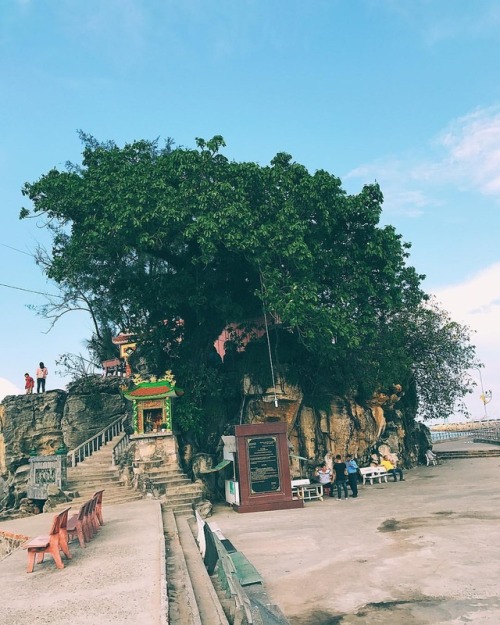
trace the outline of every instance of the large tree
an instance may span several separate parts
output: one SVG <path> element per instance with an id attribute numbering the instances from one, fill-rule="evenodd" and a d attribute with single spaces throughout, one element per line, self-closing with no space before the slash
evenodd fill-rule
<path id="1" fill-rule="evenodd" d="M 197 141 L 196 149 L 176 148 L 170 139 L 163 148 L 156 142 L 138 141 L 120 148 L 112 142 L 100 143 L 83 133 L 83 164 L 50 171 L 35 182 L 26 184 L 22 192 L 32 201 L 34 215 L 41 215 L 54 234 L 51 252 L 38 255 L 44 270 L 60 287 L 66 307 L 83 302 L 93 316 L 96 329 L 90 343 L 97 357 L 109 356 L 109 337 L 120 329 L 138 333 L 142 356 L 156 374 L 170 368 L 192 393 L 183 408 L 184 427 L 193 427 L 208 409 L 227 415 L 239 401 L 239 378 L 244 372 L 264 386 L 269 383 L 268 347 L 278 373 L 302 386 L 308 400 L 322 402 L 333 394 L 349 393 L 363 401 L 375 391 L 399 383 L 415 389 L 423 416 L 447 416 L 470 387 L 465 372 L 475 358 L 466 329 L 451 322 L 443 311 L 429 306 L 421 285 L 422 276 L 407 264 L 408 247 L 391 226 L 379 226 L 383 197 L 378 184 L 366 185 L 358 195 L 347 195 L 338 178 L 321 169 L 312 174 L 286 154 L 279 153 L 268 166 L 230 161 L 219 152 L 224 145 L 222 137 Z M 253 328 L 263 318 L 268 321 L 266 337 L 259 332 L 251 338 L 244 353 L 215 370 L 207 356 L 215 339 L 230 322 Z M 221 406 L 220 395 L 233 402 L 231 408 Z M 445 385 L 437 380 L 436 369 L 449 380 Z"/>

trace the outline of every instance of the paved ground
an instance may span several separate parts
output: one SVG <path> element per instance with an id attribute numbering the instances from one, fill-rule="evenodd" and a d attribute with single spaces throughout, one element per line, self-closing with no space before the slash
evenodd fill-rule
<path id="1" fill-rule="evenodd" d="M 280 606 L 293 625 L 455 625 L 469 623 L 475 625 L 497 625 L 500 621 L 499 581 L 500 577 L 500 458 L 452 459 L 436 467 L 419 467 L 406 473 L 404 482 L 361 487 L 359 499 L 339 502 L 335 499 L 307 503 L 304 509 L 262 513 L 236 514 L 226 506 L 217 507 L 214 518 L 228 539 L 250 559 L 263 576 L 272 599 Z M 483 448 L 488 446 L 463 442 L 437 444 L 433 449 Z"/>
<path id="2" fill-rule="evenodd" d="M 220 505 L 213 516 L 230 541 L 250 559 L 264 577 L 269 593 L 294 625 L 497 625 L 500 621 L 500 603 L 498 584 L 500 577 L 500 457 L 447 461 L 439 467 L 419 467 L 406 473 L 406 482 L 361 487 L 358 500 L 309 502 L 303 510 L 288 510 L 264 513 L 238 514 Z M 117 506 L 104 506 L 105 525 L 85 550 L 72 546 L 73 557 L 64 570 L 57 570 L 50 557 L 31 574 L 25 573 L 27 553 L 20 549 L 0 562 L 0 625 L 165 625 L 165 596 L 163 535 L 159 503 L 150 499 Z M 0 529 L 31 536 L 48 531 L 52 514 L 0 523 Z M 486 447 L 463 442 L 434 445 L 436 449 Z"/>
<path id="3" fill-rule="evenodd" d="M 21 548 L 0 561 L 0 625 L 128 625 L 164 625 L 166 618 L 163 529 L 159 502 L 147 499 L 120 505 L 106 506 L 104 493 L 103 513 L 105 524 L 85 549 L 80 549 L 77 542 L 72 542 L 70 548 L 73 558 L 62 570 L 57 570 L 50 555 L 44 563 L 36 565 L 33 573 L 26 574 L 27 552 Z M 47 533 L 54 514 L 44 514 L 22 519 L 0 522 L 0 530 L 32 536 Z"/>

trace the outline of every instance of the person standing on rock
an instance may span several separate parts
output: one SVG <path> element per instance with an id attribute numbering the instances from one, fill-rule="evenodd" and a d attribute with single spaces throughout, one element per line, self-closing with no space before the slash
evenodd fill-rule
<path id="1" fill-rule="evenodd" d="M 37 393 L 43 392 L 44 394 L 45 390 L 46 380 L 48 373 L 48 371 L 43 362 L 40 362 L 36 372 L 37 384 Z"/>
<path id="2" fill-rule="evenodd" d="M 33 377 L 30 376 L 29 373 L 25 373 L 25 393 L 27 394 L 31 394 L 33 393 L 34 385 L 34 381 Z"/>

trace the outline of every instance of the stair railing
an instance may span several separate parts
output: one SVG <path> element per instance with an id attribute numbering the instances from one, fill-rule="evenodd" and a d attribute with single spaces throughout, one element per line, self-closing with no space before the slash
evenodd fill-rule
<path id="1" fill-rule="evenodd" d="M 112 466 L 116 466 L 118 457 L 126 450 L 130 442 L 128 434 L 124 430 L 121 436 L 118 440 L 112 447 Z"/>
<path id="2" fill-rule="evenodd" d="M 67 453 L 67 461 L 68 467 L 74 467 L 105 445 L 115 436 L 124 430 L 128 417 L 122 415 L 116 419 L 102 430 L 72 450 Z"/>

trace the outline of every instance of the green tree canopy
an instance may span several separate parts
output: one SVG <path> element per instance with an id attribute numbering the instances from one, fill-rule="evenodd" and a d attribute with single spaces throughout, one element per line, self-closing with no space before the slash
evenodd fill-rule
<path id="1" fill-rule="evenodd" d="M 398 383 L 416 388 L 423 416 L 448 416 L 457 400 L 470 390 L 465 374 L 475 355 L 466 329 L 451 322 L 439 308 L 429 306 L 418 273 L 407 264 L 409 246 L 392 227 L 379 225 L 383 197 L 378 184 L 366 185 L 358 195 L 347 195 L 338 178 L 321 169 L 312 174 L 286 154 L 278 153 L 268 166 L 229 160 L 220 152 L 225 143 L 219 135 L 208 141 L 198 139 L 196 149 L 176 147 L 170 139 L 162 148 L 157 141 L 137 141 L 120 148 L 114 142 L 101 143 L 82 133 L 83 155 L 82 165 L 69 164 L 64 171 L 53 169 L 33 183 L 26 183 L 23 191 L 53 233 L 52 251 L 38 255 L 46 275 L 60 285 L 66 309 L 84 304 L 94 317 L 95 335 L 89 339 L 97 358 L 109 357 L 109 337 L 121 329 L 137 333 L 142 354 L 155 374 L 171 368 L 184 387 L 192 389 L 192 419 L 221 393 L 238 400 L 238 376 L 245 372 L 262 384 L 270 383 L 266 338 L 258 333 L 230 367 L 212 370 L 206 360 L 214 341 L 230 322 L 254 327 L 265 311 L 276 372 L 301 385 L 310 401 L 322 401 L 334 394 L 350 393 L 363 400 L 375 391 Z M 438 383 L 437 370 L 449 383 Z M 54 306 L 43 311 L 54 316 Z M 22 208 L 21 218 L 30 213 Z"/>

